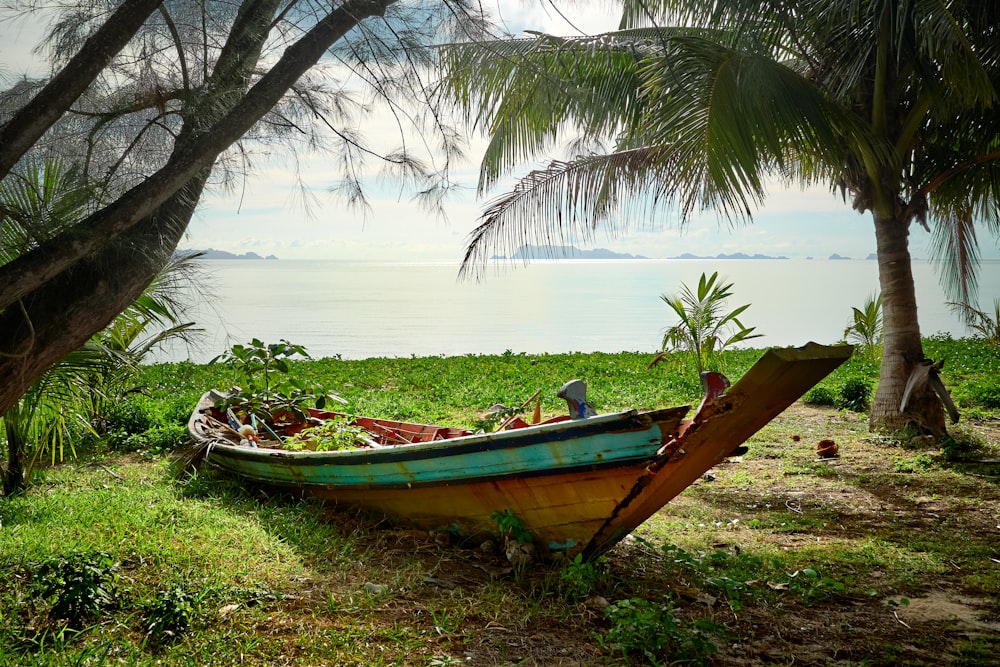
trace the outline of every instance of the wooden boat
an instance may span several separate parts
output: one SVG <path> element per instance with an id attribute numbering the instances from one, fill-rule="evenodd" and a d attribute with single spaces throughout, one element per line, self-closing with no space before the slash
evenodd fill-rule
<path id="1" fill-rule="evenodd" d="M 465 536 L 497 533 L 496 513 L 510 513 L 519 519 L 542 551 L 595 556 L 611 547 L 715 465 L 734 453 L 746 440 L 849 357 L 851 346 L 828 347 L 811 343 L 803 347 L 770 350 L 732 387 L 720 374 L 703 375 L 708 391 L 692 419 L 685 419 L 690 406 L 650 411 L 629 411 L 591 416 L 583 399 L 565 388 L 561 394 L 575 413 L 535 425 L 517 424 L 509 430 L 487 433 L 361 417 L 351 419 L 367 433 L 368 447 L 335 451 L 290 451 L 276 447 L 239 445 L 216 403 L 221 394 L 206 392 L 188 423 L 192 438 L 206 450 L 206 462 L 222 472 L 253 483 L 322 499 L 343 507 L 360 508 L 417 527 L 449 530 Z M 339 415 L 314 409 L 311 417 L 322 420 Z"/>

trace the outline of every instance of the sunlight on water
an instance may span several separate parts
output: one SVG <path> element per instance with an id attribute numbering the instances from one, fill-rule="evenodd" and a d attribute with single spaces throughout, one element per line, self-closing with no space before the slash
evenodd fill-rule
<path id="1" fill-rule="evenodd" d="M 864 260 L 702 260 L 541 261 L 526 265 L 507 265 L 481 282 L 458 282 L 456 264 L 309 261 L 219 260 L 201 262 L 205 273 L 203 303 L 188 315 L 206 331 L 196 349 L 175 348 L 159 353 L 157 361 L 186 359 L 203 363 L 237 343 L 256 337 L 270 343 L 283 338 L 305 346 L 314 358 L 338 355 L 348 358 L 517 353 L 657 351 L 664 329 L 675 321 L 658 295 L 677 292 L 682 282 L 695 289 L 701 273 L 717 271 L 735 285 L 728 309 L 751 303 L 741 320 L 765 336 L 750 342 L 755 347 L 799 345 L 812 341 L 831 344 L 841 340 L 853 306 L 861 307 L 868 296 L 878 292 L 877 264 Z M 968 335 L 962 323 L 951 314 L 930 262 L 914 262 L 921 330 L 926 335 L 944 331 L 956 336 Z M 991 311 L 993 298 L 1000 294 L 1000 262 L 983 262 L 980 284 L 983 307 Z"/>

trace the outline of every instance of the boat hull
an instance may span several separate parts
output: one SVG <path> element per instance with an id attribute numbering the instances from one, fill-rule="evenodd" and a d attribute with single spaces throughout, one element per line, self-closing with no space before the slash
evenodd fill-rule
<path id="1" fill-rule="evenodd" d="M 850 356 L 851 346 L 829 347 L 811 344 L 801 348 L 768 351 L 739 381 L 720 396 L 707 396 L 692 420 L 684 420 L 688 407 L 646 412 L 632 411 L 526 427 L 492 434 L 471 434 L 462 430 L 386 422 L 419 434 L 420 442 L 372 449 L 328 452 L 291 451 L 234 445 L 213 437 L 212 396 L 206 393 L 188 425 L 193 438 L 207 450 L 206 461 L 222 472 L 258 484 L 325 500 L 336 506 L 366 510 L 419 528 L 447 530 L 465 536 L 498 533 L 494 514 L 510 511 L 521 521 L 543 551 L 595 555 L 610 548 L 735 449 Z"/>

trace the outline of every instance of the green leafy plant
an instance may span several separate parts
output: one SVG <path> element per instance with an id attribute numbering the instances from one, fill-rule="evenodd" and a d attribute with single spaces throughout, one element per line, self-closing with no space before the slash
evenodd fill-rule
<path id="1" fill-rule="evenodd" d="M 642 656 L 652 665 L 661 665 L 669 658 L 670 663 L 708 664 L 710 656 L 717 652 L 717 648 L 710 638 L 710 633 L 722 631 L 721 627 L 708 621 L 700 620 L 686 625 L 676 618 L 674 605 L 665 597 L 662 602 L 656 603 L 640 598 L 631 598 L 615 602 L 605 610 L 605 615 L 612 625 L 601 641 L 612 653 L 621 652 L 625 657 Z"/>
<path id="2" fill-rule="evenodd" d="M 847 341 L 856 344 L 862 351 L 864 355 L 870 358 L 878 358 L 884 335 L 884 329 L 882 311 L 882 294 L 868 296 L 862 308 L 853 307 L 853 321 L 845 328 L 844 336 Z"/>
<path id="3" fill-rule="evenodd" d="M 587 560 L 583 558 L 582 554 L 577 554 L 560 572 L 560 585 L 565 595 L 572 599 L 584 598 L 591 595 L 604 578 L 604 574 L 598 565 L 604 561 L 603 557 L 595 561 Z"/>
<path id="4" fill-rule="evenodd" d="M 803 397 L 802 401 L 807 404 L 821 406 L 834 406 L 836 403 L 836 395 L 834 391 L 827 387 L 817 386 L 807 392 Z"/>
<path id="5" fill-rule="evenodd" d="M 511 509 L 506 509 L 502 511 L 496 510 L 491 513 L 490 518 L 496 523 L 499 534 L 502 538 L 528 544 L 533 543 L 534 538 L 527 529 L 523 520 L 516 516 Z"/>
<path id="6" fill-rule="evenodd" d="M 268 420 L 277 416 L 300 423 L 306 420 L 308 408 L 314 405 L 318 408 L 324 408 L 328 398 L 337 398 L 320 385 L 309 385 L 290 375 L 290 360 L 295 357 L 310 359 L 304 347 L 282 340 L 278 343 L 266 344 L 255 338 L 245 345 L 237 343 L 227 352 L 211 361 L 232 364 L 241 375 L 241 385 L 223 399 L 219 406 L 224 409 L 231 408 L 246 415 Z"/>
<path id="7" fill-rule="evenodd" d="M 661 348 L 665 351 L 688 353 L 694 360 L 699 372 L 708 369 L 716 355 L 729 346 L 762 336 L 754 333 L 755 327 L 745 327 L 739 318 L 751 304 L 746 304 L 725 313 L 726 301 L 732 294 L 733 284 L 719 281 L 717 271 L 709 277 L 702 273 L 696 291 L 692 291 L 686 284 L 682 284 L 681 293 L 673 295 L 662 294 L 661 298 L 679 319 L 677 323 L 667 329 L 661 343 Z"/>
<path id="8" fill-rule="evenodd" d="M 803 568 L 787 575 L 788 585 L 788 590 L 798 595 L 807 602 L 815 602 L 830 599 L 835 593 L 843 592 L 846 588 L 844 584 L 831 578 L 822 576 L 818 571 L 812 568 Z"/>
<path id="9" fill-rule="evenodd" d="M 893 457 L 893 465 L 896 472 L 910 474 L 918 472 L 924 472 L 934 468 L 934 460 L 928 454 L 919 454 L 911 458 L 905 458 Z"/>
<path id="10" fill-rule="evenodd" d="M 989 455 L 991 453 L 987 440 L 971 431 L 959 428 L 950 430 L 947 436 L 941 440 L 940 444 L 942 455 L 947 461 L 960 461 L 973 459 Z"/>
<path id="11" fill-rule="evenodd" d="M 872 389 L 868 381 L 860 377 L 851 377 L 841 387 L 838 393 L 837 407 L 850 410 L 857 412 L 864 412 L 869 408 Z"/>
<path id="12" fill-rule="evenodd" d="M 40 594 L 43 598 L 52 599 L 51 616 L 66 621 L 71 627 L 80 628 L 84 623 L 115 603 L 115 589 L 117 578 L 117 565 L 109 554 L 99 551 L 86 552 L 74 552 L 47 560 L 39 568 L 36 575 Z"/>
<path id="13" fill-rule="evenodd" d="M 994 312 L 992 316 L 985 312 L 965 303 L 949 302 L 948 304 L 952 311 L 961 316 L 964 320 L 967 326 L 992 347 L 1000 347 L 1000 297 L 994 300 Z"/>
<path id="14" fill-rule="evenodd" d="M 188 630 L 195 616 L 197 600 L 193 596 L 176 587 L 165 591 L 161 591 L 155 598 L 145 606 L 145 612 L 146 632 L 154 641 L 159 642 L 178 639 L 184 632 Z"/>
<path id="15" fill-rule="evenodd" d="M 284 440 L 283 447 L 290 449 L 308 449 L 316 451 L 330 451 L 354 449 L 360 445 L 364 445 L 367 432 L 362 427 L 352 424 L 348 417 L 325 420 L 319 424 L 305 428 Z"/>

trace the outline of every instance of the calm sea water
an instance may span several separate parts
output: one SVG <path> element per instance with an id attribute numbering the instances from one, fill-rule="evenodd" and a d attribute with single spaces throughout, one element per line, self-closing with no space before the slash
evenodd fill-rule
<path id="1" fill-rule="evenodd" d="M 700 273 L 717 271 L 735 285 L 729 308 L 751 303 L 741 320 L 765 336 L 750 342 L 756 347 L 838 342 L 851 319 L 852 306 L 861 307 L 868 296 L 878 292 L 877 263 L 864 260 L 671 260 L 538 261 L 526 266 L 507 265 L 481 282 L 458 281 L 455 264 L 321 261 L 202 260 L 206 290 L 188 316 L 206 330 L 196 347 L 173 347 L 158 354 L 157 361 L 190 359 L 200 363 L 253 336 L 269 343 L 284 339 L 305 346 L 314 358 L 340 355 L 345 359 L 473 354 L 590 352 L 657 351 L 664 329 L 675 322 L 659 295 L 678 292 L 683 282 L 695 289 Z M 958 337 L 969 333 L 951 312 L 930 262 L 914 262 L 921 332 L 926 335 L 944 331 Z M 983 262 L 980 287 L 984 309 L 992 310 L 992 301 L 1000 292 L 1000 261 Z"/>

